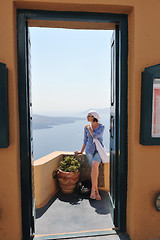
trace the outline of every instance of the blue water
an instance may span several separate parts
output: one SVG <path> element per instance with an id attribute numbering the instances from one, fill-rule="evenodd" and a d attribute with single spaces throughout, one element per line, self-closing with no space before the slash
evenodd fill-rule
<path id="1" fill-rule="evenodd" d="M 85 120 L 81 121 L 76 121 L 75 123 L 63 124 L 56 126 L 54 124 L 53 128 L 41 129 L 33 130 L 33 144 L 34 160 L 36 160 L 54 151 L 72 151 L 81 150 L 83 143 L 83 138 L 84 126 L 88 123 L 86 122 L 88 121 Z M 109 150 L 109 118 L 102 118 L 102 122 L 105 126 L 104 137 L 104 144 L 108 152 Z"/>

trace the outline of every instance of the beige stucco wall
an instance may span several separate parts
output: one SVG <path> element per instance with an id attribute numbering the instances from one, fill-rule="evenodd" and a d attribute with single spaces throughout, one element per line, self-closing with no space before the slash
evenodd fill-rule
<path id="1" fill-rule="evenodd" d="M 160 47 L 157 39 L 160 37 L 160 32 L 157 31 L 160 20 L 157 15 L 160 8 L 160 1 L 144 1 L 137 1 L 134 9 L 129 16 L 129 109 L 129 122 L 128 137 L 129 149 L 128 156 L 129 160 L 128 183 L 128 202 L 127 213 L 128 211 L 127 228 L 133 239 L 147 239 L 160 238 L 160 230 L 159 226 L 160 220 L 160 214 L 155 211 L 153 204 L 155 193 L 160 190 L 160 177 L 159 173 L 160 163 L 159 159 L 160 153 L 160 146 L 143 146 L 139 144 L 140 116 L 141 79 L 141 73 L 144 69 L 146 67 L 160 63 Z"/>
<path id="2" fill-rule="evenodd" d="M 17 66 L 16 51 L 16 7 L 52 10 L 94 11 L 107 12 L 128 13 L 129 17 L 129 62 L 128 60 L 129 80 L 128 113 L 129 113 L 128 134 L 128 188 L 127 211 L 127 230 L 133 240 L 149 240 L 155 238 L 160 238 L 160 230 L 159 226 L 160 220 L 160 214 L 156 212 L 153 206 L 153 201 L 156 191 L 160 191 L 159 171 L 160 167 L 160 163 L 159 159 L 160 153 L 160 146 L 140 146 L 139 141 L 140 111 L 141 77 L 141 72 L 147 66 L 160 63 L 160 44 L 159 46 L 160 33 L 159 29 L 160 23 L 159 11 L 160 9 L 160 0 L 64 0 L 21 0 L 17 1 L 9 0 L 0 0 L 0 61 L 6 63 L 9 71 L 9 123 L 10 145 L 7 149 L 0 149 L 0 239 L 11 240 L 21 240 L 21 211 L 20 188 L 20 170 L 19 147 L 18 112 Z"/>
<path id="3" fill-rule="evenodd" d="M 7 149 L 0 149 L 0 239 L 12 240 L 13 239 L 21 239 L 21 212 L 20 179 L 20 170 L 19 147 L 19 142 L 18 119 L 18 100 L 17 77 L 17 69 L 16 46 L 16 13 L 12 1 L 0 1 L 0 62 L 3 62 L 7 64 L 8 71 L 9 105 L 9 140 L 10 144 Z"/>
<path id="4" fill-rule="evenodd" d="M 56 183 L 56 179 L 53 179 L 53 171 L 56 171 L 58 167 L 60 162 L 63 158 L 63 156 L 62 152 L 54 152 L 42 158 L 41 158 L 34 162 L 34 176 L 35 194 L 36 204 L 36 208 L 39 208 L 45 205 L 50 199 L 50 198 L 54 196 L 58 190 L 58 187 Z"/>

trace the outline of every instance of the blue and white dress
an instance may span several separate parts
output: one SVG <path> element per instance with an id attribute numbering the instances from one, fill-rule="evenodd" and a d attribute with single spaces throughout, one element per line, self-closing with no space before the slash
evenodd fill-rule
<path id="1" fill-rule="evenodd" d="M 101 161 L 101 159 L 97 150 L 96 147 L 95 142 L 94 144 L 93 139 L 98 139 L 99 141 L 102 145 L 103 147 L 103 136 L 104 128 L 105 128 L 103 124 L 100 124 L 97 128 L 93 130 L 93 135 L 92 137 L 90 133 L 89 132 L 89 131 L 85 126 L 84 131 L 84 144 L 86 145 L 86 149 L 85 150 L 88 161 L 91 167 L 93 161 L 96 161 L 100 163 Z"/>

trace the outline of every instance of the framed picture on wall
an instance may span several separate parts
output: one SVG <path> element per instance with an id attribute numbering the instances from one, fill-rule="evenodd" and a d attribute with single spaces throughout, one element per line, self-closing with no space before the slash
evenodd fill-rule
<path id="1" fill-rule="evenodd" d="M 7 148 L 9 145 L 9 131 L 8 114 L 8 72 L 6 66 L 6 64 L 2 63 L 0 63 L 0 148 Z"/>
<path id="2" fill-rule="evenodd" d="M 146 68 L 145 69 L 143 73 L 142 71 L 141 88 L 141 109 L 140 130 L 140 144 L 145 145 L 160 145 L 160 64 L 153 66 Z"/>

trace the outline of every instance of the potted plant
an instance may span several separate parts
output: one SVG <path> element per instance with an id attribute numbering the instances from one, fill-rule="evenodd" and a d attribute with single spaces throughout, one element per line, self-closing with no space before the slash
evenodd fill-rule
<path id="1" fill-rule="evenodd" d="M 79 173 L 80 163 L 75 156 L 64 156 L 62 162 L 61 160 L 60 165 L 57 170 L 57 175 L 60 187 L 62 191 L 62 192 L 66 193 L 70 193 L 74 192 L 74 190 L 78 181 L 79 181 L 80 171 Z"/>

